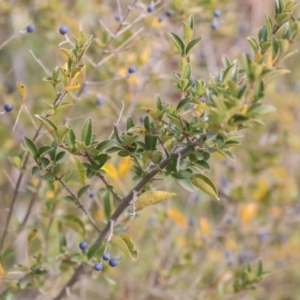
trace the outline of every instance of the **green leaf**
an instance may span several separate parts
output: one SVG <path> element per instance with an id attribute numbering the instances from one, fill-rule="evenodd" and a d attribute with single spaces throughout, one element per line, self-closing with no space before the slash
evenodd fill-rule
<path id="1" fill-rule="evenodd" d="M 96 156 L 94 160 L 94 162 L 97 166 L 95 170 L 99 170 L 107 161 L 109 158 L 110 157 L 106 154 L 101 154 L 97 156 Z"/>
<path id="2" fill-rule="evenodd" d="M 57 132 L 57 128 L 55 124 L 48 119 L 40 115 L 33 115 L 38 119 L 39 119 L 49 132 L 55 140 L 56 142 L 58 141 Z"/>
<path id="3" fill-rule="evenodd" d="M 81 140 L 85 145 L 86 146 L 90 146 L 92 139 L 92 119 L 90 118 L 88 118 L 84 123 L 81 133 Z"/>
<path id="4" fill-rule="evenodd" d="M 89 249 L 87 255 L 88 259 L 90 259 L 94 257 L 97 257 L 103 253 L 105 245 L 101 243 L 97 242 L 93 244 Z"/>
<path id="5" fill-rule="evenodd" d="M 81 235 L 83 236 L 85 232 L 84 224 L 83 223 L 77 216 L 73 215 L 69 214 L 71 215 L 66 215 L 61 217 L 60 220 L 61 222 L 71 228 L 77 232 Z"/>
<path id="6" fill-rule="evenodd" d="M 284 8 L 284 4 L 282 0 L 275 0 L 275 17 L 283 12 Z"/>
<path id="7" fill-rule="evenodd" d="M 248 37 L 247 39 L 254 52 L 255 56 L 258 52 L 259 50 L 259 45 L 255 38 L 253 37 Z"/>
<path id="8" fill-rule="evenodd" d="M 148 191 L 146 192 L 145 192 L 138 197 L 135 203 L 135 210 L 137 211 L 142 209 L 150 205 L 156 204 L 157 203 L 168 198 L 176 195 L 177 194 L 163 191 Z"/>
<path id="9" fill-rule="evenodd" d="M 83 184 L 83 186 L 86 182 L 86 171 L 81 161 L 77 157 L 73 156 L 72 155 L 71 159 L 75 166 L 77 170 L 78 176 L 80 180 L 81 184 Z"/>
<path id="10" fill-rule="evenodd" d="M 186 44 L 189 43 L 192 38 L 193 34 L 193 30 L 187 23 L 183 22 L 182 21 L 183 26 L 184 38 L 184 40 Z"/>
<path id="11" fill-rule="evenodd" d="M 182 77 L 184 79 L 190 79 L 191 73 L 191 66 L 189 63 L 185 65 Z"/>
<path id="12" fill-rule="evenodd" d="M 190 180 L 194 186 L 195 186 L 207 194 L 211 196 L 215 199 L 219 201 L 220 199 L 219 200 L 217 189 L 215 185 L 209 178 L 202 174 L 198 174 L 193 176 L 192 177 L 191 175 Z"/>
<path id="13" fill-rule="evenodd" d="M 274 61 L 277 56 L 279 52 L 279 45 L 278 40 L 274 37 L 276 36 L 272 36 L 271 42 L 272 48 L 272 57 Z"/>
<path id="14" fill-rule="evenodd" d="M 187 104 L 191 101 L 191 98 L 187 97 L 189 98 L 182 99 L 178 104 L 176 108 L 176 111 L 177 113 L 181 111 L 186 105 Z"/>
<path id="15" fill-rule="evenodd" d="M 132 243 L 131 237 L 125 234 L 124 234 L 117 236 L 113 236 L 110 241 L 110 242 L 114 244 L 123 251 L 124 251 L 124 253 L 130 256 L 133 261 L 136 261 L 138 258 L 138 253 L 133 242 Z"/>
<path id="16" fill-rule="evenodd" d="M 151 151 L 156 149 L 157 137 L 153 136 L 145 135 L 145 144 L 146 148 L 144 149 L 149 150 Z"/>
<path id="17" fill-rule="evenodd" d="M 98 145 L 97 143 L 96 150 L 98 150 L 99 152 L 101 151 L 108 146 L 111 142 L 111 140 L 106 140 L 102 142 L 101 141 Z"/>
<path id="18" fill-rule="evenodd" d="M 192 15 L 190 16 L 189 16 L 186 22 L 186 23 L 193 31 L 194 27 L 194 19 Z"/>
<path id="19" fill-rule="evenodd" d="M 59 234 L 59 249 L 60 253 L 65 253 L 66 249 L 65 249 L 67 245 L 67 242 L 64 234 Z"/>
<path id="20" fill-rule="evenodd" d="M 186 190 L 190 192 L 194 192 L 194 187 L 189 179 L 185 178 L 187 179 L 176 179 L 176 180 L 179 184 L 181 186 Z"/>
<path id="21" fill-rule="evenodd" d="M 174 33 L 170 33 L 171 38 L 174 43 L 179 51 L 181 56 L 185 55 L 184 54 L 184 44 L 182 40 L 175 34 Z"/>
<path id="22" fill-rule="evenodd" d="M 261 44 L 267 41 L 268 39 L 268 34 L 267 27 L 265 24 L 261 26 L 259 32 L 259 36 L 258 34 L 260 43 Z"/>
<path id="23" fill-rule="evenodd" d="M 24 137 L 24 140 L 27 148 L 32 157 L 36 160 L 38 157 L 38 152 L 37 148 L 33 142 L 33 141 L 26 137 Z"/>
<path id="24" fill-rule="evenodd" d="M 110 194 L 108 190 L 107 189 L 103 196 L 104 208 L 104 213 L 106 218 L 109 219 L 110 217 L 111 211 L 111 207 Z"/>
<path id="25" fill-rule="evenodd" d="M 230 151 L 226 150 L 217 149 L 218 154 L 219 153 L 226 158 L 231 160 L 234 161 L 235 159 L 233 155 L 232 155 Z"/>
<path id="26" fill-rule="evenodd" d="M 65 124 L 58 127 L 57 131 L 58 143 L 61 143 L 62 142 L 64 138 L 72 128 L 70 123 L 68 122 L 65 123 Z"/>
<path id="27" fill-rule="evenodd" d="M 50 146 L 43 146 L 38 149 L 38 153 L 39 157 L 41 157 L 52 150 L 53 148 Z"/>
<path id="28" fill-rule="evenodd" d="M 198 38 L 196 38 L 192 40 L 187 44 L 186 49 L 186 55 L 188 55 L 194 46 L 200 41 L 201 41 L 202 38 L 200 37 Z"/>
<path id="29" fill-rule="evenodd" d="M 133 127 L 135 126 L 134 122 L 132 118 L 133 117 L 129 117 L 127 120 L 126 129 L 128 130 Z"/>
<path id="30" fill-rule="evenodd" d="M 86 185 L 81 188 L 80 189 L 77 194 L 77 197 L 78 199 L 89 189 L 90 185 Z"/>

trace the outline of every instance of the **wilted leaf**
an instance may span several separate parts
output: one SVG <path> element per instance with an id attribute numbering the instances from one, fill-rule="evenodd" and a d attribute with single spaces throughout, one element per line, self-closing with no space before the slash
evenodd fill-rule
<path id="1" fill-rule="evenodd" d="M 135 210 L 137 211 L 146 207 L 150 205 L 152 205 L 168 198 L 176 195 L 177 194 L 173 193 L 162 191 L 148 191 L 140 195 L 136 201 L 135 206 Z"/>
<path id="2" fill-rule="evenodd" d="M 136 249 L 135 250 L 135 246 L 131 239 L 132 238 L 127 235 L 123 234 L 124 235 L 114 236 L 112 237 L 110 241 L 111 242 L 117 246 L 122 250 L 128 255 L 135 261 L 138 259 L 138 253 Z"/>
<path id="3" fill-rule="evenodd" d="M 26 87 L 23 83 L 17 82 L 16 85 L 17 87 L 17 91 L 20 98 L 23 103 L 24 103 L 26 96 Z"/>

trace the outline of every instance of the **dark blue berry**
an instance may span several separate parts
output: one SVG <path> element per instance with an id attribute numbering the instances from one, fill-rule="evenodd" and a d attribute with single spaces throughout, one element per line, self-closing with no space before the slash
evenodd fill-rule
<path id="1" fill-rule="evenodd" d="M 121 20 L 121 16 L 118 14 L 116 14 L 114 18 L 115 18 L 116 21 L 120 22 Z"/>
<path id="2" fill-rule="evenodd" d="M 190 77 L 189 82 L 192 86 L 193 85 L 195 84 L 195 78 L 194 77 Z"/>
<path id="3" fill-rule="evenodd" d="M 165 13 L 165 15 L 168 17 L 170 17 L 174 14 L 169 10 L 168 9 Z"/>
<path id="4" fill-rule="evenodd" d="M 102 105 L 104 102 L 103 98 L 101 96 L 97 96 L 96 100 L 96 104 L 98 105 Z"/>
<path id="5" fill-rule="evenodd" d="M 112 258 L 109 260 L 109 264 L 112 268 L 113 267 L 117 266 L 118 262 L 118 260 L 114 258 Z"/>
<path id="6" fill-rule="evenodd" d="M 213 12 L 214 16 L 215 17 L 219 18 L 221 15 L 221 11 L 219 10 L 214 10 L 214 14 Z"/>
<path id="7" fill-rule="evenodd" d="M 154 10 L 154 6 L 153 5 L 149 5 L 147 8 L 147 12 L 150 13 L 152 13 Z"/>
<path id="8" fill-rule="evenodd" d="M 128 69 L 128 73 L 130 74 L 135 73 L 136 69 L 135 66 L 130 66 Z"/>
<path id="9" fill-rule="evenodd" d="M 164 18 L 163 16 L 159 16 L 158 19 L 159 22 L 163 22 Z"/>
<path id="10" fill-rule="evenodd" d="M 212 21 L 210 25 L 213 30 L 215 30 L 219 27 L 219 23 L 215 20 L 213 21 Z"/>
<path id="11" fill-rule="evenodd" d="M 35 25 L 33 24 L 29 24 L 26 29 L 28 33 L 32 33 L 35 29 Z"/>
<path id="12" fill-rule="evenodd" d="M 8 112 L 12 111 L 13 107 L 14 106 L 10 103 L 6 103 L 4 106 L 5 111 Z"/>
<path id="13" fill-rule="evenodd" d="M 93 190 L 90 190 L 88 194 L 89 198 L 94 198 L 95 194 Z"/>
<path id="14" fill-rule="evenodd" d="M 80 242 L 79 247 L 81 250 L 85 250 L 88 246 L 88 245 L 85 241 L 81 241 L 83 242 Z"/>
<path id="15" fill-rule="evenodd" d="M 140 122 L 143 123 L 144 123 L 145 118 L 146 116 L 145 115 L 141 115 L 139 119 Z"/>
<path id="16" fill-rule="evenodd" d="M 108 261 L 109 261 L 110 257 L 110 254 L 108 253 L 104 253 L 102 256 L 103 260 Z"/>
<path id="17" fill-rule="evenodd" d="M 102 263 L 97 262 L 97 263 L 94 264 L 94 270 L 96 271 L 100 271 L 104 268 L 103 267 Z"/>
<path id="18" fill-rule="evenodd" d="M 68 31 L 68 27 L 64 25 L 62 25 L 61 27 L 60 25 L 59 31 L 61 35 L 65 35 Z"/>

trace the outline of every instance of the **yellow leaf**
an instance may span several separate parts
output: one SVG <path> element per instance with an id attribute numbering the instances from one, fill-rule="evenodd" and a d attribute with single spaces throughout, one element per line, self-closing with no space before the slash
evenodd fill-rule
<path id="1" fill-rule="evenodd" d="M 22 83 L 18 82 L 16 83 L 17 91 L 22 102 L 24 103 L 26 96 L 26 86 Z"/>
<path id="2" fill-rule="evenodd" d="M 241 213 L 241 221 L 242 225 L 244 225 L 248 224 L 250 220 L 254 217 L 256 213 L 258 208 L 257 203 L 252 202 L 247 204 L 242 208 Z"/>
<path id="3" fill-rule="evenodd" d="M 68 92 L 72 90 L 77 89 L 81 86 L 80 85 L 79 83 L 72 83 L 66 87 L 66 91 Z"/>
<path id="4" fill-rule="evenodd" d="M 28 245 L 28 249 L 29 248 L 36 237 L 37 237 L 38 231 L 37 229 L 33 229 L 29 234 L 27 238 Z"/>
<path id="5" fill-rule="evenodd" d="M 167 210 L 167 213 L 168 217 L 174 221 L 179 225 L 183 227 L 185 227 L 187 224 L 186 219 L 182 213 L 175 209 L 171 208 Z"/>
<path id="6" fill-rule="evenodd" d="M 107 174 L 109 178 L 115 181 L 119 180 L 118 179 L 118 174 L 117 170 L 112 164 L 108 163 L 106 163 L 102 168 Z"/>
<path id="7" fill-rule="evenodd" d="M 203 217 L 201 218 L 200 218 L 199 222 L 201 231 L 203 236 L 208 237 L 210 236 L 211 232 L 210 225 L 207 219 L 208 218 Z"/>
<path id="8" fill-rule="evenodd" d="M 121 158 L 118 164 L 118 172 L 119 178 L 123 178 L 128 172 L 131 168 L 132 164 L 131 158 L 129 156 Z"/>
<path id="9" fill-rule="evenodd" d="M 135 204 L 135 210 L 137 211 L 146 207 L 150 205 L 156 204 L 156 203 L 166 199 L 175 195 L 177 194 L 163 191 L 157 191 L 151 192 L 153 191 L 147 191 L 139 196 Z"/>
<path id="10" fill-rule="evenodd" d="M 132 258 L 132 260 L 136 261 L 138 258 L 138 253 L 133 242 L 132 243 L 131 237 L 125 234 L 123 234 L 119 236 L 113 236 L 110 241 L 112 243 L 119 247 L 122 250 Z"/>
<path id="11" fill-rule="evenodd" d="M 0 278 L 3 278 L 4 272 L 4 270 L 1 263 L 0 264 Z"/>

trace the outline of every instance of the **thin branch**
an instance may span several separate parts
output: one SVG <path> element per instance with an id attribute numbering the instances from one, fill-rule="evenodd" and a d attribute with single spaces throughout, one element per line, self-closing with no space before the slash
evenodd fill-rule
<path id="1" fill-rule="evenodd" d="M 122 201 L 122 198 L 114 191 L 115 190 L 107 187 L 109 187 L 109 183 L 108 182 L 102 174 L 98 173 L 96 173 L 96 176 L 99 177 L 106 186 L 113 196 L 120 202 Z"/>
<path id="2" fill-rule="evenodd" d="M 77 197 L 69 188 L 60 177 L 55 176 L 55 180 L 57 180 L 68 192 L 74 199 L 75 204 L 79 207 L 78 208 L 82 210 L 85 215 L 86 215 L 93 226 L 99 233 L 103 232 L 101 231 L 96 223 L 90 215 L 86 210 Z"/>

